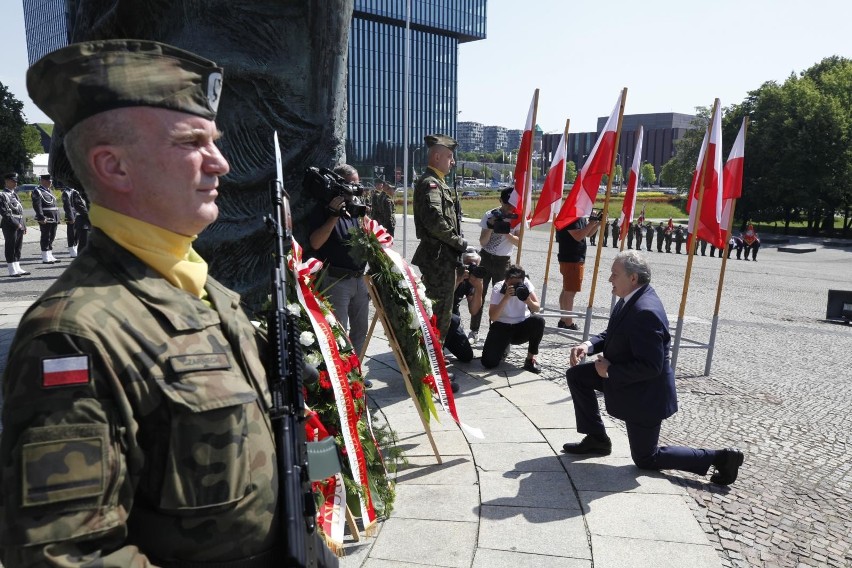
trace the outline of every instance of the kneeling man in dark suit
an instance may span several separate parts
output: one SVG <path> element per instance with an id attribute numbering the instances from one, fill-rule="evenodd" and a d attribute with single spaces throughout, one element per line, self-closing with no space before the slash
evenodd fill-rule
<path id="1" fill-rule="evenodd" d="M 661 422 L 678 411 L 673 369 L 670 364 L 670 335 L 667 317 L 661 301 L 650 284 L 651 272 L 645 256 L 635 251 L 623 251 L 614 259 L 610 279 L 614 294 L 620 298 L 612 312 L 606 331 L 571 349 L 571 365 L 566 374 L 574 405 L 578 432 L 587 435 L 578 443 L 566 443 L 563 447 L 566 453 L 608 455 L 611 451 L 611 443 L 601 418 L 595 391 L 603 391 L 607 413 L 625 421 L 632 459 L 640 469 L 670 469 L 687 471 L 705 476 L 712 464 L 716 470 L 710 481 L 725 486 L 735 481 L 743 459 L 742 451 L 734 448 L 713 450 L 658 445 Z M 588 354 L 601 354 L 593 363 L 579 364 Z"/>

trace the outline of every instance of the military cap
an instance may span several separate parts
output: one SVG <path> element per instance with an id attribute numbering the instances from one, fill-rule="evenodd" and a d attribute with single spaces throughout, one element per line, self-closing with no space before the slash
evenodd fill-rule
<path id="1" fill-rule="evenodd" d="M 48 182 L 51 178 L 51 175 L 49 174 L 42 174 L 38 177 L 42 180 L 48 180 Z"/>
<path id="2" fill-rule="evenodd" d="M 12 180 L 17 181 L 18 179 L 18 174 L 15 172 L 8 172 L 3 175 L 3 179 L 6 180 Z"/>
<path id="3" fill-rule="evenodd" d="M 431 147 L 437 145 L 444 146 L 448 148 L 454 152 L 457 146 L 457 142 L 452 138 L 448 136 L 440 134 L 434 134 L 423 137 L 427 147 Z"/>
<path id="4" fill-rule="evenodd" d="M 121 39 L 93 41 L 73 44 L 48 54 L 36 62 L 27 72 L 27 86 L 31 99 L 66 132 L 83 120 L 99 113 L 119 108 L 145 106 L 168 109 L 195 115 L 211 120 L 215 118 L 221 93 L 223 72 L 215 63 L 187 51 L 154 41 Z"/>

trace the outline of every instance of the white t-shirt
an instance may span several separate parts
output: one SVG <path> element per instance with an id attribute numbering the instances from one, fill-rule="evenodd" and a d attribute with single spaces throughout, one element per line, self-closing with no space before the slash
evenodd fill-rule
<path id="1" fill-rule="evenodd" d="M 507 234 L 499 234 L 493 231 L 490 240 L 481 248 L 492 255 L 499 256 L 508 257 L 512 255 L 514 249 L 514 245 L 508 238 Z M 484 214 L 479 225 L 483 229 L 489 229 L 487 222 L 491 216 L 492 210 L 490 210 Z M 519 233 L 520 225 L 510 231 L 514 234 Z"/>
<path id="2" fill-rule="evenodd" d="M 507 302 L 503 309 L 501 314 L 496 321 L 508 324 L 514 324 L 519 323 L 530 317 L 531 313 L 526 303 L 520 300 L 516 297 L 511 297 Z M 504 295 L 501 291 L 504 281 L 501 281 L 493 286 L 490 303 L 493 305 L 499 304 Z M 529 289 L 531 294 L 535 292 L 534 288 L 530 281 L 525 278 L 524 283 Z"/>

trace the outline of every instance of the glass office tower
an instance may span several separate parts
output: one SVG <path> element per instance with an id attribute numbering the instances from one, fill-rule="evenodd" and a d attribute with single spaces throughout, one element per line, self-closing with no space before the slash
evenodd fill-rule
<path id="1" fill-rule="evenodd" d="M 75 3 L 73 0 L 23 0 L 23 6 L 29 66 L 34 63 L 43 56 L 68 44 L 68 31 Z"/>
<path id="2" fill-rule="evenodd" d="M 406 0 L 356 0 L 349 42 L 348 82 L 347 161 L 367 173 L 371 166 L 383 167 L 385 177 L 392 179 L 394 170 L 399 184 L 402 180 L 403 144 Z M 410 163 L 418 173 L 423 167 L 425 154 L 421 148 L 424 135 L 438 132 L 455 136 L 457 123 L 457 82 L 458 46 L 462 43 L 485 38 L 487 0 L 411 0 L 411 26 L 409 125 Z"/>

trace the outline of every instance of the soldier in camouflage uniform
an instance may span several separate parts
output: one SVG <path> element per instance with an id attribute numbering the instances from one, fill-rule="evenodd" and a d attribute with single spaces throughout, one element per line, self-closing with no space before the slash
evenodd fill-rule
<path id="1" fill-rule="evenodd" d="M 395 193 L 395 188 L 383 178 L 379 178 L 376 182 L 376 188 L 372 195 L 371 204 L 371 217 L 384 226 L 391 235 L 394 236 L 395 226 L 395 205 L 394 201 Z"/>
<path id="2" fill-rule="evenodd" d="M 28 70 L 28 90 L 35 103 L 66 133 L 65 146 L 71 165 L 91 199 L 90 219 L 94 228 L 88 245 L 22 319 L 10 351 L 3 383 L 3 432 L 0 448 L 0 554 L 6 568 L 37 565 L 86 566 L 169 566 L 264 567 L 281 565 L 276 452 L 268 411 L 271 403 L 264 367 L 265 340 L 242 311 L 239 296 L 207 276 L 207 265 L 191 247 L 196 234 L 215 220 L 218 179 L 230 169 L 214 142 L 219 135 L 215 122 L 223 71 L 213 63 L 185 51 L 147 40 L 107 40 L 72 45 L 45 56 Z"/>
<path id="3" fill-rule="evenodd" d="M 461 254 L 466 251 L 468 243 L 462 236 L 456 211 L 454 198 L 444 178 L 454 165 L 453 153 L 457 145 L 455 139 L 442 135 L 429 135 L 424 138 L 428 148 L 428 167 L 415 184 L 413 205 L 416 236 L 420 242 L 411 262 L 419 267 L 427 296 L 434 302 L 433 311 L 436 317 L 442 341 L 447 334 L 450 323 L 456 277 L 456 269 L 460 264 Z"/>

